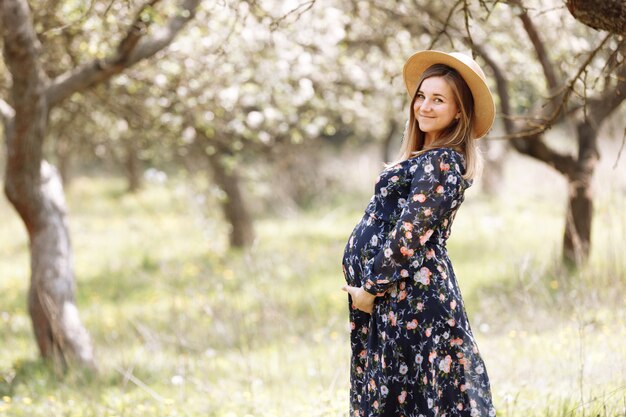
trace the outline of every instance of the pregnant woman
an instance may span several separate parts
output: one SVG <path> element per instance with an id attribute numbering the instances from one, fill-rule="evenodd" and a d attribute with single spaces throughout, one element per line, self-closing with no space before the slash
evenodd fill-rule
<path id="1" fill-rule="evenodd" d="M 409 120 L 397 162 L 387 165 L 377 179 L 374 195 L 348 240 L 343 257 L 343 269 L 347 284 L 342 288 L 348 292 L 351 329 L 351 367 L 350 416 L 359 417 L 381 416 L 408 417 L 495 416 L 487 373 L 469 324 L 454 271 L 447 253 L 446 244 L 454 217 L 464 198 L 464 194 L 480 167 L 475 141 L 491 129 L 495 115 L 495 106 L 483 72 L 473 59 L 461 53 L 447 53 L 429 50 L 416 53 L 409 58 L 404 67 L 403 75 L 411 101 Z"/>

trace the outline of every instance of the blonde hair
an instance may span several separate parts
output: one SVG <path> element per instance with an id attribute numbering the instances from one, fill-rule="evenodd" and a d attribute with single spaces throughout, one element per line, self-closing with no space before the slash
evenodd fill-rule
<path id="1" fill-rule="evenodd" d="M 409 117 L 402 140 L 402 144 L 396 160 L 385 165 L 388 167 L 420 154 L 428 150 L 438 148 L 451 148 L 461 153 L 465 160 L 465 171 L 462 178 L 472 179 L 478 176 L 482 167 L 482 160 L 476 142 L 472 136 L 474 121 L 474 103 L 472 94 L 466 82 L 457 71 L 447 65 L 435 64 L 425 70 L 420 79 L 410 104 Z M 442 130 L 432 143 L 425 145 L 425 133 L 420 130 L 413 109 L 417 94 L 423 81 L 431 77 L 440 77 L 446 81 L 452 90 L 455 101 L 460 112 L 460 118 L 452 121 L 449 126 Z"/>

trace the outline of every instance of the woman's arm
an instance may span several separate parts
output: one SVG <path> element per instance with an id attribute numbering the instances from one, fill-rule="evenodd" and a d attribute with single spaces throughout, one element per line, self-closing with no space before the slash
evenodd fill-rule
<path id="1" fill-rule="evenodd" d="M 426 245 L 438 224 L 454 208 L 462 178 L 449 149 L 435 149 L 427 152 L 421 157 L 413 178 L 407 203 L 403 210 L 399 219 L 389 234 L 382 248 L 365 266 L 365 278 L 364 291 L 374 295 L 383 295 L 392 283 L 409 277 L 409 266 L 417 267 L 422 264 L 427 250 Z"/>

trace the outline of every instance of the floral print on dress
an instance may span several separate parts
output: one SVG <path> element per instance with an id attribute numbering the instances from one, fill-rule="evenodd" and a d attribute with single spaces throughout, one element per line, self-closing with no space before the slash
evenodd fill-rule
<path id="1" fill-rule="evenodd" d="M 351 326 L 350 417 L 387 416 L 422 417 L 495 416 L 487 373 L 469 324 L 455 275 L 445 247 L 454 217 L 464 198 L 464 191 L 472 182 L 463 178 L 464 160 L 461 154 L 451 149 L 439 148 L 429 150 L 383 170 L 377 179 L 374 194 L 366 208 L 365 213 L 352 232 L 345 247 L 342 265 L 347 283 L 377 295 L 372 315 L 352 308 L 350 296 L 348 300 Z"/>

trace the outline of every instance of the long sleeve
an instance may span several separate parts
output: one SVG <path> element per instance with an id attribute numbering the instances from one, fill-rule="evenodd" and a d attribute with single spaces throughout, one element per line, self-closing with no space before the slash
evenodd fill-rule
<path id="1" fill-rule="evenodd" d="M 395 282 L 409 277 L 411 271 L 416 274 L 427 252 L 427 244 L 440 223 L 445 221 L 446 216 L 455 206 L 462 178 L 450 149 L 436 149 L 428 151 L 419 157 L 410 188 L 406 204 L 395 226 L 389 233 L 380 251 L 365 264 L 364 289 L 371 294 L 381 295 Z"/>

